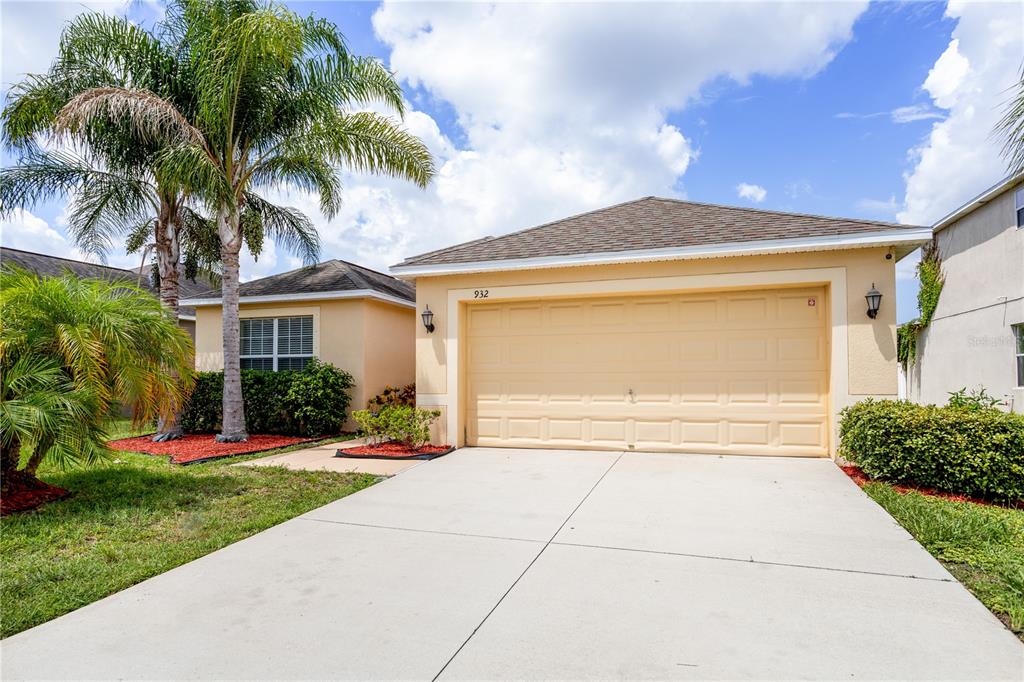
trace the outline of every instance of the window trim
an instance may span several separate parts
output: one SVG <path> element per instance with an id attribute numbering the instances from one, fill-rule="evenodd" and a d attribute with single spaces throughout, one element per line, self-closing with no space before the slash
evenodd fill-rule
<path id="1" fill-rule="evenodd" d="M 1014 336 L 1014 367 L 1016 374 L 1015 388 L 1024 388 L 1024 323 L 1010 325 Z"/>
<path id="2" fill-rule="evenodd" d="M 316 330 L 317 332 L 316 316 L 310 313 L 300 313 L 298 314 L 262 314 L 243 317 L 239 321 L 239 350 L 240 365 L 242 360 L 264 360 L 268 358 L 272 359 L 272 368 L 268 370 L 257 370 L 279 372 L 279 359 L 312 358 L 317 357 Z M 283 354 L 279 352 L 279 328 L 281 319 L 309 318 L 310 322 L 312 338 L 312 348 L 309 354 L 302 353 L 298 354 L 293 353 Z M 241 354 L 241 348 L 242 338 L 241 327 L 244 321 L 252 322 L 256 320 L 272 320 L 272 354 Z"/>
<path id="3" fill-rule="evenodd" d="M 1017 229 L 1024 229 L 1024 218 L 1022 218 L 1022 211 L 1024 211 L 1024 185 L 1021 185 L 1013 190 L 1015 220 Z"/>

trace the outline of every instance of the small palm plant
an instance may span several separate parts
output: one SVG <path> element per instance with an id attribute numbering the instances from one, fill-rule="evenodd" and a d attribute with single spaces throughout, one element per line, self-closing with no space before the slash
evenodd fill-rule
<path id="1" fill-rule="evenodd" d="M 130 406 L 137 425 L 178 411 L 193 382 L 191 340 L 157 299 L 148 292 L 126 283 L 81 279 L 69 274 L 58 277 L 44 277 L 11 267 L 0 272 L 0 485 L 4 494 L 44 486 L 35 475 L 40 464 L 48 458 L 60 465 L 91 463 L 106 454 L 106 428 L 123 406 Z"/>
<path id="2" fill-rule="evenodd" d="M 281 5 L 249 0 L 178 0 L 169 4 L 163 32 L 194 80 L 195 114 L 183 111 L 174 101 L 142 87 L 93 88 L 70 100 L 57 117 L 57 128 L 74 132 L 102 120 L 129 127 L 138 137 L 162 141 L 163 148 L 156 175 L 202 197 L 216 218 L 222 270 L 222 302 L 224 374 L 222 440 L 243 440 L 247 438 L 240 378 L 239 315 L 239 257 L 246 235 L 245 207 L 263 207 L 253 190 L 286 186 L 318 193 L 322 212 L 329 217 L 339 211 L 341 200 L 340 168 L 399 176 L 425 187 L 435 171 L 426 145 L 387 116 L 364 109 L 378 103 L 402 115 L 405 109 L 401 89 L 393 75 L 375 59 L 351 56 L 337 27 L 326 21 L 300 16 Z"/>

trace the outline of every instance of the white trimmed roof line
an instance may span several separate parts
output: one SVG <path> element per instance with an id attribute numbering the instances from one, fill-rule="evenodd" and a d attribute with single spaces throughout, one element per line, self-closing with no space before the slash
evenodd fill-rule
<path id="1" fill-rule="evenodd" d="M 1024 172 L 1004 178 L 965 203 L 936 222 L 933 227 L 933 231 L 937 233 L 954 222 L 966 216 L 1011 188 L 1016 184 L 1024 179 Z"/>
<path id="2" fill-rule="evenodd" d="M 404 277 L 526 269 L 532 269 L 637 262 L 692 259 L 807 251 L 832 250 L 881 246 L 901 246 L 914 248 L 931 240 L 932 228 L 915 228 L 884 230 L 855 234 L 737 242 L 672 248 L 607 252 L 527 258 L 421 265 L 393 266 L 389 269 L 395 276 Z"/>
<path id="3" fill-rule="evenodd" d="M 404 307 L 415 308 L 414 302 L 371 289 L 362 289 L 358 290 L 346 290 L 246 296 L 241 296 L 239 300 L 240 304 L 267 303 L 282 303 L 302 301 L 349 299 L 366 298 L 374 299 Z M 221 305 L 221 297 L 213 297 L 209 298 L 182 299 L 179 304 L 197 307 Z"/>

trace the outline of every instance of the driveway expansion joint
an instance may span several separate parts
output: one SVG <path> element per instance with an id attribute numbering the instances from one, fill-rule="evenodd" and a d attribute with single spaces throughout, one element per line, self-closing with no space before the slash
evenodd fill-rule
<path id="1" fill-rule="evenodd" d="M 904 574 L 897 574 L 879 571 L 873 571 L 782 562 L 742 558 L 669 551 L 654 550 L 639 548 L 621 547 L 580 543 L 552 541 L 547 544 L 561 546 L 583 548 L 673 556 L 748 564 L 755 564 L 803 569 L 878 576 L 904 579 L 951 583 L 956 581 L 950 578 L 937 578 Z"/>
<path id="2" fill-rule="evenodd" d="M 295 520 L 350 526 L 419 533 L 457 536 L 484 539 L 502 540 L 540 544 L 545 541 L 536 539 L 489 535 L 450 531 L 433 530 L 362 523 L 305 517 L 301 517 Z"/>
<path id="3" fill-rule="evenodd" d="M 436 682 L 449 666 L 505 599 L 533 566 L 548 547 L 599 485 L 621 459 L 626 452 L 620 452 L 598 479 L 566 517 L 556 530 L 516 579 L 512 583 L 459 647 L 445 663 L 430 682 Z"/>

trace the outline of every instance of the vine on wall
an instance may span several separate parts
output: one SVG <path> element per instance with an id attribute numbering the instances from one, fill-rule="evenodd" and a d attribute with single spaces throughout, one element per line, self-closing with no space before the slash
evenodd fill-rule
<path id="1" fill-rule="evenodd" d="M 939 252 L 936 242 L 934 240 L 923 249 L 921 259 L 917 267 L 917 274 L 920 284 L 918 295 L 919 317 L 897 328 L 897 358 L 905 370 L 915 362 L 917 351 L 917 337 L 930 323 L 944 285 L 944 279 Z"/>

